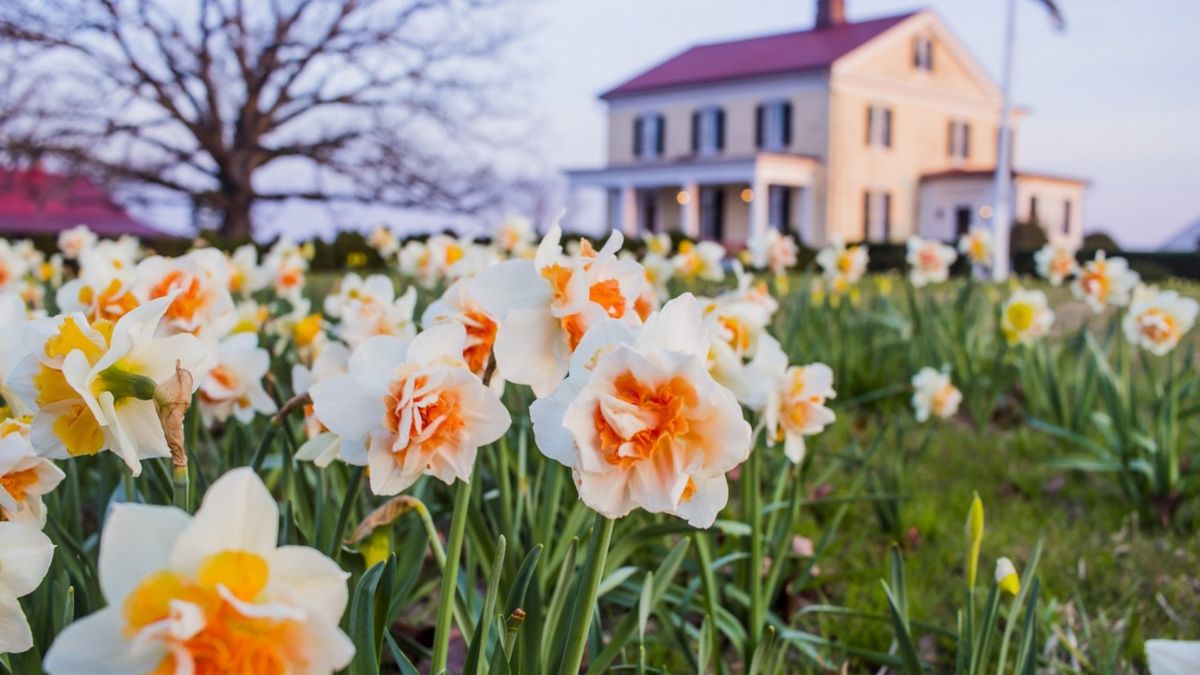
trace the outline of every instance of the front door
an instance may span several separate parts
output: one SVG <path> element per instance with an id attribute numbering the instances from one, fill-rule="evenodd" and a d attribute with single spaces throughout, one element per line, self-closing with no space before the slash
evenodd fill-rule
<path id="1" fill-rule="evenodd" d="M 972 208 L 969 206 L 960 206 L 955 209 L 955 225 L 956 237 L 960 237 L 968 233 L 971 224 Z"/>

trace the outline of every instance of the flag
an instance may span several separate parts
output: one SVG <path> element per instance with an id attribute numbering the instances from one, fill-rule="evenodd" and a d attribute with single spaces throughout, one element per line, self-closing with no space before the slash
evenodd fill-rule
<path id="1" fill-rule="evenodd" d="M 1045 7 L 1050 14 L 1051 20 L 1056 30 L 1062 31 L 1065 27 L 1064 17 L 1056 4 L 1055 0 L 1036 0 Z"/>

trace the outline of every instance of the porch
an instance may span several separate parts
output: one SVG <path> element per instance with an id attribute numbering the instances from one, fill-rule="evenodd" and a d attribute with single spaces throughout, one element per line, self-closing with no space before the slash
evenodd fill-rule
<path id="1" fill-rule="evenodd" d="M 604 223 L 608 229 L 620 229 L 628 235 L 679 231 L 694 239 L 716 240 L 733 247 L 741 247 L 752 234 L 770 227 L 796 234 L 803 243 L 821 239 L 815 231 L 814 192 L 820 161 L 813 157 L 785 154 L 761 153 L 749 158 L 653 163 L 568 172 L 571 191 L 600 190 L 604 191 Z"/>

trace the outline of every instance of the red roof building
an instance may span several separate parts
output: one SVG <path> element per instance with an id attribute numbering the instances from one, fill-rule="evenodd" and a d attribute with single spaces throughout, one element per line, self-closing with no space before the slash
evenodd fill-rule
<path id="1" fill-rule="evenodd" d="M 164 233 L 130 216 L 97 185 L 87 178 L 47 172 L 37 168 L 28 170 L 14 170 L 0 169 L 0 236 L 31 236 L 52 235 L 80 224 L 84 224 L 101 236 L 113 237 L 127 234 L 142 237 L 162 237 Z"/>

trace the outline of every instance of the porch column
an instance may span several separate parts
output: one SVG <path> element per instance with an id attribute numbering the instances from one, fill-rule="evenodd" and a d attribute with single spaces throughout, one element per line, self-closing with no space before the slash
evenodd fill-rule
<path id="1" fill-rule="evenodd" d="M 619 225 L 621 230 L 628 235 L 636 235 L 638 228 L 638 213 L 637 196 L 635 188 L 630 185 L 625 185 L 620 188 L 618 201 L 620 212 Z"/>
<path id="2" fill-rule="evenodd" d="M 683 186 L 677 198 L 681 208 L 681 222 L 682 232 L 691 239 L 700 239 L 700 192 L 698 184 L 694 182 L 689 182 Z"/>
<path id="3" fill-rule="evenodd" d="M 770 200 L 769 195 L 769 187 L 766 182 L 756 178 L 752 185 L 752 197 L 750 206 L 748 236 L 751 238 L 763 236 L 768 226 Z"/>

